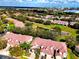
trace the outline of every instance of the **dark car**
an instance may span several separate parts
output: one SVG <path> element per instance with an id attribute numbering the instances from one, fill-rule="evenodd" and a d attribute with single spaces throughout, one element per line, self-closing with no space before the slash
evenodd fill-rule
<path id="1" fill-rule="evenodd" d="M 0 54 L 0 59 L 15 59 L 15 58 L 7 56 L 1 55 Z"/>

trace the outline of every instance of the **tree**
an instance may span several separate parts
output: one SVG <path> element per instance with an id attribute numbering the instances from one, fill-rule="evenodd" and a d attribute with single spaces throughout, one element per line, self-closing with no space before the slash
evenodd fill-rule
<path id="1" fill-rule="evenodd" d="M 54 33 L 54 32 L 50 30 L 45 28 L 37 27 L 37 36 L 42 38 L 49 39 L 54 39 L 55 38 Z"/>
<path id="2" fill-rule="evenodd" d="M 15 27 L 13 21 L 14 20 L 10 20 L 8 21 L 4 19 L 3 21 L 1 18 L 0 23 L 0 34 L 2 34 L 6 32 L 6 30 L 12 31 L 12 29 L 13 31 Z"/>
<path id="3" fill-rule="evenodd" d="M 61 35 L 61 28 L 57 26 L 56 26 L 53 28 L 56 33 L 57 31 L 57 35 Z"/>
<path id="4" fill-rule="evenodd" d="M 12 31 L 15 33 L 26 35 L 32 35 L 32 26 L 27 26 L 23 28 L 19 28 L 15 27 L 16 28 Z"/>
<path id="5" fill-rule="evenodd" d="M 76 38 L 77 42 L 79 42 L 79 35 L 77 35 Z"/>
<path id="6" fill-rule="evenodd" d="M 7 17 L 6 13 L 5 15 L 4 13 L 1 17 L 2 20 L 6 19 Z"/>
<path id="7" fill-rule="evenodd" d="M 25 42 L 21 44 L 20 43 L 20 47 L 25 50 L 28 50 L 28 52 L 31 47 L 31 43 L 27 43 Z"/>
<path id="8" fill-rule="evenodd" d="M 72 19 L 70 18 L 65 20 L 68 22 L 68 26 L 72 25 L 71 24 Z"/>
<path id="9" fill-rule="evenodd" d="M 76 34 L 79 34 L 79 30 L 78 31 L 77 29 Z"/>
<path id="10" fill-rule="evenodd" d="M 46 25 L 50 25 L 51 23 L 51 21 L 45 21 L 44 24 Z"/>
<path id="11" fill-rule="evenodd" d="M 15 28 L 15 25 L 13 24 L 8 24 L 7 29 L 7 30 L 12 32 Z"/>
<path id="12" fill-rule="evenodd" d="M 9 31 L 13 31 L 15 28 L 15 24 L 14 26 L 13 20 L 9 20 L 7 24 L 7 30 Z"/>
<path id="13" fill-rule="evenodd" d="M 33 23 L 29 21 L 25 21 L 25 26 L 32 26 L 33 24 Z"/>
<path id="14" fill-rule="evenodd" d="M 10 17 L 16 19 L 17 16 L 13 14 L 11 15 L 10 16 Z"/>
<path id="15" fill-rule="evenodd" d="M 39 54 L 40 56 L 41 49 L 39 48 L 40 49 L 36 49 L 35 52 L 35 59 L 39 59 Z"/>
<path id="16" fill-rule="evenodd" d="M 74 27 L 72 28 L 79 29 L 79 23 L 77 23 L 72 26 Z"/>
<path id="17" fill-rule="evenodd" d="M 69 35 L 66 39 L 67 46 L 70 48 L 72 48 L 72 50 L 73 50 L 76 44 L 76 39 L 74 37 L 70 36 Z"/>
<path id="18" fill-rule="evenodd" d="M 17 17 L 16 15 L 16 19 L 20 21 L 25 22 L 26 18 L 26 17 L 22 15 L 18 15 Z"/>
<path id="19" fill-rule="evenodd" d="M 38 23 L 42 23 L 45 22 L 41 19 L 36 19 L 35 22 Z"/>
<path id="20" fill-rule="evenodd" d="M 24 30 L 25 30 L 26 34 L 30 35 L 34 34 L 32 32 L 33 27 L 32 29 L 32 26 L 26 26 Z"/>
<path id="21" fill-rule="evenodd" d="M 57 36 L 55 34 L 57 33 L 55 32 L 45 28 L 38 27 L 36 26 L 37 27 L 27 26 L 24 28 L 14 28 L 16 29 L 12 32 L 25 35 L 31 35 L 35 37 L 39 37 L 49 39 L 53 39 Z"/>
<path id="22" fill-rule="evenodd" d="M 1 19 L 0 21 L 0 34 L 2 34 L 3 33 L 5 28 L 5 23 L 4 25 Z"/>
<path id="23" fill-rule="evenodd" d="M 7 44 L 7 41 L 0 38 L 0 50 L 6 48 Z"/>
<path id="24" fill-rule="evenodd" d="M 23 53 L 23 51 L 20 47 L 16 46 L 17 47 L 12 47 L 9 49 L 11 56 L 13 56 L 17 57 L 22 55 Z"/>

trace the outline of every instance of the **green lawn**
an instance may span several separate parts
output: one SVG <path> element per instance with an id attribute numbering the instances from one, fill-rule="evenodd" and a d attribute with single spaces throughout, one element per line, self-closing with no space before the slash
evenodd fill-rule
<path id="1" fill-rule="evenodd" d="M 69 48 L 68 50 L 68 54 L 67 59 L 79 59 L 79 57 L 75 56 Z"/>
<path id="2" fill-rule="evenodd" d="M 59 25 L 57 24 L 45 25 L 37 23 L 34 23 L 34 26 L 37 26 L 45 28 L 52 29 L 56 26 L 60 27 L 62 31 L 64 31 L 69 32 L 74 38 L 76 35 L 76 30 L 71 28 L 67 26 Z"/>
<path id="3" fill-rule="evenodd" d="M 20 59 L 28 59 L 28 58 L 30 55 L 30 53 L 29 53 L 24 50 L 22 56 L 20 56 Z"/>

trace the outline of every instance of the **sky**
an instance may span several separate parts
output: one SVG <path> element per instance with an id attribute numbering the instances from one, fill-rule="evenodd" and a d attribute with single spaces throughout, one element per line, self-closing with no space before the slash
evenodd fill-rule
<path id="1" fill-rule="evenodd" d="M 0 0 L 0 6 L 17 6 L 30 7 L 52 7 L 50 8 L 57 7 L 79 7 L 79 0 Z"/>
<path id="2" fill-rule="evenodd" d="M 28 2 L 39 3 L 49 3 L 57 1 L 63 2 L 67 2 L 72 1 L 79 2 L 79 0 L 3 0 L 1 1 L 12 2 L 14 1 L 22 3 L 24 2 Z"/>

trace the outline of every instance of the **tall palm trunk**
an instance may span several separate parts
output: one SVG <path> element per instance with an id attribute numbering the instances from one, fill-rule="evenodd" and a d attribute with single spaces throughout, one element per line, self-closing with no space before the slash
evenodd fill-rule
<path id="1" fill-rule="evenodd" d="M 54 59 L 56 59 L 56 50 L 54 50 Z"/>

